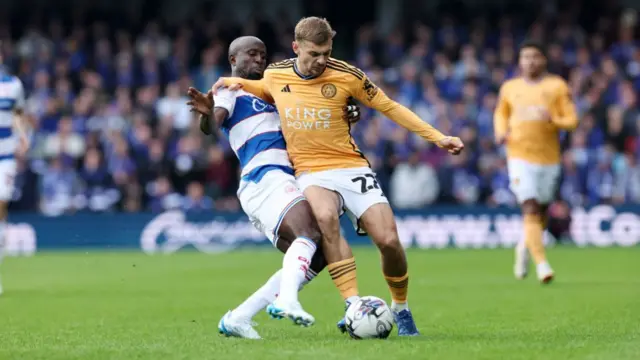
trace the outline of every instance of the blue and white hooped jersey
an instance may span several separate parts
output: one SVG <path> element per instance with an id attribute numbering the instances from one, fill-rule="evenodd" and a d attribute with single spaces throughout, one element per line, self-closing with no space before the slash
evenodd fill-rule
<path id="1" fill-rule="evenodd" d="M 13 130 L 15 115 L 13 111 L 24 108 L 24 92 L 22 83 L 17 77 L 8 75 L 0 72 L 0 160 L 4 160 L 13 158 L 17 145 L 17 139 L 14 135 Z"/>
<path id="2" fill-rule="evenodd" d="M 226 89 L 220 89 L 214 97 L 215 107 L 220 107 L 225 109 L 230 113 L 220 128 L 228 137 L 231 146 L 239 160 L 242 170 L 241 174 L 242 180 L 258 183 L 266 173 L 272 170 L 280 170 L 288 174 L 294 175 L 293 167 L 289 159 L 286 149 L 286 144 L 281 130 L 280 119 L 275 106 L 243 90 L 233 92 Z"/>

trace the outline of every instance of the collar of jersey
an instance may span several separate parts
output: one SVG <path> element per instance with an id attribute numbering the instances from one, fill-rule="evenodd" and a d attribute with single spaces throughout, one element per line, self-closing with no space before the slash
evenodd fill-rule
<path id="1" fill-rule="evenodd" d="M 325 68 L 322 73 L 321 73 L 317 75 L 304 75 L 298 70 L 297 65 L 297 58 L 296 61 L 294 61 L 293 69 L 297 76 L 298 75 L 301 79 L 306 80 L 311 80 L 316 78 L 320 76 L 326 69 L 326 66 Z"/>

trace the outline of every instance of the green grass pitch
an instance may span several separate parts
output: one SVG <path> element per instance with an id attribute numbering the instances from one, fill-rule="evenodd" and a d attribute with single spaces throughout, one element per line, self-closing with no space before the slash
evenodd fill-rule
<path id="1" fill-rule="evenodd" d="M 343 312 L 343 304 L 328 275 L 323 274 L 304 290 L 301 299 L 306 309 L 316 316 L 317 324 L 310 328 L 297 328 L 287 321 L 270 320 L 263 312 L 256 319 L 263 341 L 223 338 L 217 334 L 217 322 L 222 315 L 252 292 L 280 266 L 282 256 L 271 250 L 244 251 L 215 255 L 187 252 L 166 256 L 149 256 L 138 253 L 44 253 L 31 258 L 9 258 L 0 267 L 6 292 L 0 299 L 0 359 L 155 359 L 274 360 L 297 359 L 319 360 L 342 359 L 601 359 L 605 360 L 640 359 L 640 248 L 583 249 L 558 247 L 550 250 L 550 259 L 558 275 L 556 283 L 541 287 L 532 276 L 521 283 L 512 278 L 512 252 L 508 250 L 410 250 L 410 303 L 423 336 L 416 338 L 398 338 L 395 329 L 389 340 L 354 341 L 336 331 L 335 323 Z M 359 248 L 356 253 L 361 294 L 390 299 L 379 268 L 379 256 L 373 248 Z"/>

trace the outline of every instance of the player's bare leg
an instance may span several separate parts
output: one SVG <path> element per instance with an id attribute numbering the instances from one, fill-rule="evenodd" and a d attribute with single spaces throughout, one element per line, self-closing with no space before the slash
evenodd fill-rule
<path id="1" fill-rule="evenodd" d="M 7 227 L 8 203 L 4 201 L 0 201 L 0 263 L 1 265 L 5 250 L 6 234 Z M 0 277 L 0 296 L 3 292 L 2 283 Z"/>
<path id="2" fill-rule="evenodd" d="M 345 302 L 345 307 L 348 307 L 351 303 L 359 298 L 358 291 L 355 259 L 350 247 L 340 233 L 339 211 L 341 202 L 338 194 L 333 191 L 316 186 L 309 186 L 304 192 L 305 196 L 308 200 L 311 206 L 323 236 L 322 248 L 325 255 L 328 265 L 329 272 L 335 285 L 339 290 Z M 337 325 L 342 332 L 346 332 L 346 328 L 343 317 Z"/>
<path id="3" fill-rule="evenodd" d="M 401 336 L 415 336 L 419 334 L 411 313 L 408 306 L 407 299 L 409 278 L 408 277 L 408 266 L 405 252 L 400 242 L 394 215 L 390 206 L 388 203 L 379 203 L 370 207 L 360 218 L 360 222 L 380 251 L 382 259 L 382 270 L 390 290 L 392 299 L 392 303 L 391 307 L 398 327 L 398 334 Z"/>
<path id="4" fill-rule="evenodd" d="M 545 284 L 550 283 L 553 279 L 554 273 L 547 260 L 544 246 L 543 237 L 546 219 L 545 213 L 543 213 L 543 208 L 537 200 L 530 199 L 523 202 L 521 207 L 523 216 L 525 242 L 526 248 L 536 264 L 538 279 Z M 516 255 L 516 270 L 522 265 L 517 262 L 526 260 Z"/>
<path id="5" fill-rule="evenodd" d="M 229 336 L 256 339 L 261 338 L 254 328 L 252 320 L 255 315 L 269 305 L 275 302 L 279 295 L 282 278 L 282 268 L 275 272 L 266 283 L 236 308 L 232 311 L 227 312 L 218 325 L 220 333 Z M 293 206 L 285 216 L 279 230 L 276 246 L 280 251 L 286 254 L 291 246 L 301 234 L 305 234 L 310 238 L 320 239 L 320 231 L 307 202 L 303 201 Z M 313 255 L 308 271 L 298 289 L 300 290 L 320 273 L 327 265 L 321 246 Z M 282 318 L 284 314 L 275 316 Z"/>

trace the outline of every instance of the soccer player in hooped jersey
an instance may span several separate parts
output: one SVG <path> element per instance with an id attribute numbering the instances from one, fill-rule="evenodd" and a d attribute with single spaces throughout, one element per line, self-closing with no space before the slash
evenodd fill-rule
<path id="1" fill-rule="evenodd" d="M 28 139 L 26 134 L 24 121 L 22 114 L 25 100 L 22 82 L 17 77 L 7 74 L 0 68 L 0 261 L 1 263 L 4 251 L 7 225 L 8 208 L 8 204 L 12 196 L 14 188 L 14 180 L 17 170 L 17 166 L 14 156 L 18 146 L 18 139 L 21 147 L 28 148 Z M 3 291 L 0 283 L 0 295 Z M 0 64 L 3 62 L 0 56 Z"/>
<path id="2" fill-rule="evenodd" d="M 392 307 L 400 336 L 411 336 L 419 334 L 407 303 L 408 271 L 406 256 L 398 237 L 394 216 L 387 199 L 378 184 L 374 173 L 350 134 L 350 123 L 342 121 L 342 108 L 347 99 L 352 97 L 381 112 L 393 121 L 454 154 L 458 153 L 464 148 L 461 139 L 444 135 L 423 121 L 408 109 L 392 100 L 373 84 L 362 71 L 344 62 L 330 57 L 335 33 L 325 19 L 310 17 L 299 21 L 295 29 L 295 40 L 292 45 L 297 57 L 270 65 L 261 80 L 253 81 L 237 78 L 221 78 L 212 88 L 214 94 L 226 85 L 231 90 L 240 88 L 276 104 L 281 117 L 282 129 L 299 184 L 311 205 L 323 235 L 323 249 L 331 276 L 347 304 L 358 298 L 355 270 L 355 261 L 349 248 L 341 245 L 339 218 L 345 208 L 359 234 L 369 234 L 381 252 L 383 272 L 392 296 Z M 342 319 L 337 326 L 343 331 L 347 330 Z"/>
<path id="3" fill-rule="evenodd" d="M 253 327 L 251 320 L 259 311 L 268 306 L 268 312 L 276 318 L 287 317 L 303 325 L 313 324 L 313 318 L 302 310 L 297 301 L 296 292 L 305 284 L 313 279 L 327 265 L 320 249 L 314 253 L 315 245 L 321 238 L 320 231 L 309 206 L 299 190 L 293 175 L 293 169 L 285 149 L 283 134 L 280 130 L 280 119 L 274 107 L 251 94 L 243 92 L 220 91 L 214 98 L 211 92 L 204 94 L 190 87 L 188 94 L 192 98 L 188 103 L 192 111 L 200 113 L 200 128 L 207 135 L 219 126 L 226 135 L 242 166 L 242 178 L 238 192 L 241 205 L 255 226 L 266 234 L 278 249 L 285 253 L 282 270 L 278 271 L 259 289 L 234 310 L 229 312 L 220 320 L 219 331 L 228 336 L 256 339 L 261 338 Z M 260 80 L 266 66 L 266 47 L 258 38 L 247 36 L 238 38 L 230 44 L 229 53 L 233 76 Z M 359 117 L 358 106 L 347 105 L 344 121 L 357 121 Z"/>
<path id="4" fill-rule="evenodd" d="M 578 122 L 575 108 L 568 86 L 562 78 L 546 73 L 546 58 L 543 46 L 535 42 L 525 42 L 521 47 L 519 55 L 520 77 L 505 82 L 501 87 L 499 99 L 494 116 L 495 138 L 497 143 L 506 145 L 510 186 L 520 204 L 524 221 L 524 241 L 516 246 L 514 273 L 517 279 L 523 279 L 527 275 L 529 263 L 529 252 L 535 261 L 538 278 L 542 283 L 549 283 L 554 278 L 554 273 L 546 258 L 543 240 L 547 207 L 554 197 L 561 173 L 559 131 L 576 129 Z"/>

